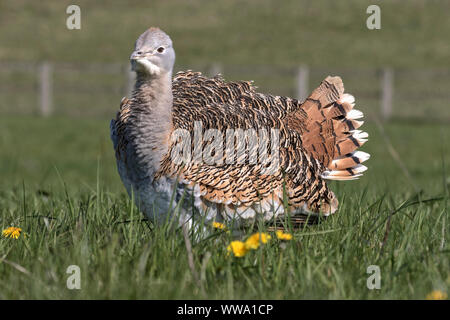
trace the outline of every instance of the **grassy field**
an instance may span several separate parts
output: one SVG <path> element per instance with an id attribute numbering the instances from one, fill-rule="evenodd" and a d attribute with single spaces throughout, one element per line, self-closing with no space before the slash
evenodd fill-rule
<path id="1" fill-rule="evenodd" d="M 398 154 L 401 162 L 394 160 L 380 131 L 373 125 L 366 125 L 371 139 L 363 149 L 373 156 L 368 162 L 369 170 L 361 180 L 344 183 L 332 183 L 341 204 L 339 213 L 321 224 L 296 232 L 292 241 L 282 243 L 272 234 L 272 241 L 241 258 L 227 256 L 226 248 L 232 239 L 229 234 L 217 231 L 207 240 L 193 243 L 193 257 L 198 280 L 194 278 L 190 269 L 183 234 L 149 224 L 130 202 L 116 172 L 108 130 L 108 121 L 9 117 L 0 119 L 0 225 L 3 230 L 10 226 L 21 227 L 26 234 L 18 239 L 2 238 L 0 242 L 0 299 L 21 298 L 193 298 L 356 299 L 406 299 L 411 298 L 422 299 L 433 290 L 448 292 L 450 284 L 450 268 L 448 238 L 449 218 L 450 150 L 448 144 L 450 133 L 449 126 L 393 123 L 385 126 L 385 134 Z M 79 265 L 81 272 L 81 290 L 69 290 L 66 286 L 68 265 Z M 381 290 L 368 290 L 366 268 L 371 265 L 379 265 L 381 272 Z"/>

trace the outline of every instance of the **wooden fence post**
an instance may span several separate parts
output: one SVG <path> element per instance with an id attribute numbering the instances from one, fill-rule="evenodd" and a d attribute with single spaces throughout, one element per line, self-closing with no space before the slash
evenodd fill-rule
<path id="1" fill-rule="evenodd" d="M 393 89 L 393 85 L 394 73 L 392 69 L 388 68 L 383 68 L 382 82 L 381 86 L 382 86 L 381 109 L 382 118 L 385 120 L 389 120 L 391 118 L 392 114 Z"/>
<path id="2" fill-rule="evenodd" d="M 52 76 L 53 70 L 52 65 L 48 62 L 43 62 L 39 67 L 38 74 L 39 72 L 39 100 L 40 114 L 45 117 L 51 115 L 53 108 L 53 99 Z"/>
<path id="3" fill-rule="evenodd" d="M 302 65 L 297 69 L 296 84 L 296 91 L 297 89 L 296 95 L 298 100 L 301 101 L 305 101 L 308 96 L 309 76 L 309 70 L 307 66 L 306 65 Z"/>

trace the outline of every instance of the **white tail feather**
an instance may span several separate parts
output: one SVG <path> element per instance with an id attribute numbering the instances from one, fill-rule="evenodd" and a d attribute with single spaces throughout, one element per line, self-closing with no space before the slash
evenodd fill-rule
<path id="1" fill-rule="evenodd" d="M 354 96 L 353 96 L 350 94 L 343 94 L 342 97 L 339 102 L 342 104 L 345 103 L 349 103 L 353 108 L 355 100 Z"/>
<path id="2" fill-rule="evenodd" d="M 358 119 L 363 118 L 364 114 L 360 111 L 355 109 L 353 109 L 349 111 L 346 116 L 347 119 L 351 119 L 355 120 Z"/>
<path id="3" fill-rule="evenodd" d="M 361 164 L 370 158 L 370 154 L 362 151 L 356 151 L 356 150 L 348 154 L 343 155 L 338 158 L 332 160 L 330 166 L 329 164 L 328 169 L 321 174 L 322 179 L 337 180 L 357 180 L 368 168 Z M 355 128 L 358 128 L 364 124 L 363 120 L 356 120 L 364 117 L 364 113 L 356 109 L 351 109 L 346 114 L 346 119 L 353 121 Z M 350 131 L 351 137 L 353 139 L 361 146 L 368 141 L 369 134 L 361 130 L 354 130 Z M 353 108 L 354 106 L 355 98 L 349 94 L 343 94 L 338 102 L 342 104 L 348 104 Z"/>
<path id="4" fill-rule="evenodd" d="M 351 156 L 358 158 L 360 163 L 361 163 L 368 160 L 370 158 L 370 154 L 367 153 L 362 151 L 356 151 L 352 153 Z"/>

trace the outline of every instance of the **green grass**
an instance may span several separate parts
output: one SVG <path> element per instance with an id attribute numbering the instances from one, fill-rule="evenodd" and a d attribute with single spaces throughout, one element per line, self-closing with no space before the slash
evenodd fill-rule
<path id="1" fill-rule="evenodd" d="M 422 299 L 433 289 L 449 292 L 450 274 L 448 236 L 449 220 L 448 216 L 450 173 L 449 127 L 444 125 L 393 123 L 385 126 L 385 131 L 411 177 L 407 178 L 388 151 L 384 140 L 375 126 L 365 125 L 371 139 L 363 149 L 373 156 L 368 162 L 369 170 L 360 181 L 333 183 L 332 187 L 340 201 L 339 213 L 321 224 L 294 233 L 294 240 L 283 244 L 274 239 L 242 258 L 227 257 L 226 248 L 232 238 L 228 233 L 215 232 L 208 240 L 193 243 L 194 264 L 200 280 L 196 281 L 188 264 L 188 255 L 182 233 L 147 223 L 128 198 L 116 172 L 106 120 L 77 120 L 61 118 L 42 119 L 30 117 L 1 117 L 0 125 L 0 228 L 19 226 L 27 235 L 17 239 L 0 238 L 0 299 L 121 298 L 129 299 L 156 298 L 184 298 L 351 299 Z M 69 265 L 78 265 L 81 270 L 81 290 L 66 289 L 66 270 Z M 367 268 L 377 264 L 381 270 L 381 289 L 372 291 L 366 288 Z"/>

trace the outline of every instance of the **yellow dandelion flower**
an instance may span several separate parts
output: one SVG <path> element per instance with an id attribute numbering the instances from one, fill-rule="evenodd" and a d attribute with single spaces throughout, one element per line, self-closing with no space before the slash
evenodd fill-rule
<path id="1" fill-rule="evenodd" d="M 18 239 L 23 229 L 15 227 L 10 227 L 8 228 L 3 230 L 2 233 L 3 236 L 6 237 L 17 239 Z"/>
<path id="2" fill-rule="evenodd" d="M 242 257 L 247 253 L 247 249 L 245 245 L 242 241 L 232 241 L 228 247 L 227 248 L 228 253 L 233 252 L 234 256 L 237 257 Z"/>
<path id="3" fill-rule="evenodd" d="M 256 233 L 252 235 L 246 240 L 245 245 L 247 249 L 252 249 L 256 250 L 259 246 L 261 242 L 262 243 L 264 244 L 268 242 L 271 238 L 271 237 L 269 234 L 265 233 Z"/>
<path id="4" fill-rule="evenodd" d="M 277 238 L 281 240 L 292 240 L 292 234 L 286 233 L 285 233 L 281 230 L 277 230 L 276 233 Z"/>
<path id="5" fill-rule="evenodd" d="M 217 222 L 213 222 L 212 226 L 217 229 L 224 230 L 226 227 L 223 223 Z"/>
<path id="6" fill-rule="evenodd" d="M 426 298 L 428 300 L 443 300 L 447 299 L 447 294 L 445 292 L 438 290 L 434 290 L 428 294 Z"/>

